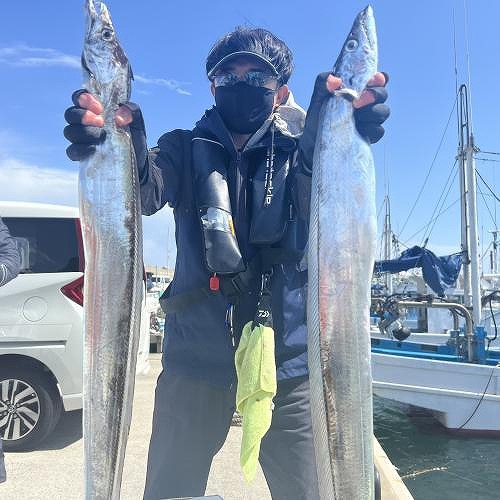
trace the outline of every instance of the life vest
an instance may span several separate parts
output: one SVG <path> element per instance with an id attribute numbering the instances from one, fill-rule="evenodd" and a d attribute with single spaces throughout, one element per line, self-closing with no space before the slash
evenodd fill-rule
<path id="1" fill-rule="evenodd" d="M 229 194 L 227 165 L 229 156 L 220 142 L 204 137 L 192 137 L 192 172 L 194 197 L 204 244 L 205 263 L 208 271 L 221 275 L 234 274 L 244 271 L 246 267 L 237 241 Z M 290 169 L 290 152 L 275 148 L 274 137 L 274 126 L 271 126 L 271 143 L 266 149 L 266 153 L 258 164 L 253 166 L 251 188 L 251 202 L 249 222 L 248 244 L 264 247 L 272 245 L 281 240 L 292 212 L 291 201 L 286 189 L 287 179 Z"/>
<path id="2" fill-rule="evenodd" d="M 291 162 L 295 155 L 296 145 L 294 139 L 277 134 L 272 122 L 269 133 L 264 140 L 257 141 L 251 149 L 262 150 L 262 154 L 256 155 L 257 164 L 252 164 L 250 195 L 252 205 L 246 208 L 250 212 L 248 222 L 248 243 L 258 249 L 256 256 L 249 262 L 244 261 L 238 242 L 229 192 L 228 177 L 229 154 L 221 143 L 212 136 L 191 135 L 191 154 L 190 175 L 186 176 L 192 184 L 192 192 L 202 235 L 205 265 L 212 277 L 205 287 L 169 297 L 168 289 L 159 301 L 166 314 L 186 309 L 194 301 L 202 299 L 212 292 L 220 290 L 231 303 L 237 302 L 239 296 L 254 287 L 257 280 L 275 264 L 300 260 L 304 250 L 303 242 L 298 243 L 296 215 L 288 186 Z"/>

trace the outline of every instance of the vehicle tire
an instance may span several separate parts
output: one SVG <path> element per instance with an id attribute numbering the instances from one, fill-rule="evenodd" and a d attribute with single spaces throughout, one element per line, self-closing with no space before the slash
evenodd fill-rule
<path id="1" fill-rule="evenodd" d="M 46 438 L 54 429 L 60 417 L 62 409 L 62 400 L 54 383 L 44 371 L 27 367 L 10 365 L 0 368 L 0 433 L 5 451 L 23 451 L 32 450 Z"/>

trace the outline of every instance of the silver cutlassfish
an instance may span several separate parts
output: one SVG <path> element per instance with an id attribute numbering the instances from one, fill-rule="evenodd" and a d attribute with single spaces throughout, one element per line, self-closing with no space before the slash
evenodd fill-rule
<path id="1" fill-rule="evenodd" d="M 84 389 L 84 404 L 83 417 L 85 498 L 95 500 L 113 500 L 119 498 L 124 457 L 131 418 L 136 359 L 138 348 L 143 267 L 140 196 L 136 162 L 129 132 L 115 125 L 114 116 L 119 104 L 129 100 L 132 74 L 127 58 L 119 43 L 105 4 L 87 0 L 85 6 L 87 23 L 82 58 L 85 88 L 99 99 L 104 108 L 106 139 L 89 158 L 80 163 L 79 188 L 80 207 L 86 264 L 85 272 L 84 303 L 85 340 L 83 381 Z"/>
<path id="2" fill-rule="evenodd" d="M 372 9 L 368 6 L 356 18 L 332 72 L 342 79 L 344 87 L 327 100 L 322 110 L 315 146 L 313 166 L 308 263 L 309 279 L 308 312 L 308 348 L 313 430 L 321 500 L 372 500 L 374 495 L 373 435 L 369 324 L 370 288 L 375 251 L 376 233 L 374 165 L 370 146 L 357 132 L 353 115 L 352 100 L 360 95 L 369 80 L 377 70 L 377 39 Z"/>

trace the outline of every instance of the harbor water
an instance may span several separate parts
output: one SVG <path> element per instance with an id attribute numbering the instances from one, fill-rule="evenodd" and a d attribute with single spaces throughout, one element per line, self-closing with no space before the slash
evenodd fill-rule
<path id="1" fill-rule="evenodd" d="M 381 445 L 416 500 L 473 500 L 500 499 L 500 437 L 474 437 L 449 433 L 446 429 L 428 414 L 388 400 L 374 397 L 374 432 Z"/>

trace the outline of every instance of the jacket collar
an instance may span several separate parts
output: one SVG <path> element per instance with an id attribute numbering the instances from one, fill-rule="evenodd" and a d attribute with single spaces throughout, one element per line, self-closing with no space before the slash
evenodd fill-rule
<path id="1" fill-rule="evenodd" d="M 270 146 L 270 129 L 273 125 L 275 129 L 275 144 L 284 149 L 291 150 L 296 147 L 296 141 L 301 134 L 304 126 L 306 112 L 294 101 L 292 93 L 290 91 L 287 100 L 281 105 L 277 109 L 250 138 L 242 152 Z M 207 110 L 203 116 L 196 124 L 196 131 L 214 136 L 232 156 L 236 156 L 237 153 L 231 136 L 218 112 L 216 107 Z"/>

